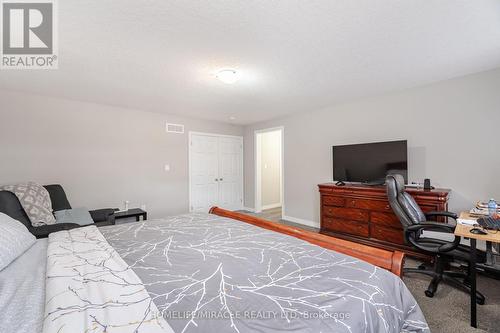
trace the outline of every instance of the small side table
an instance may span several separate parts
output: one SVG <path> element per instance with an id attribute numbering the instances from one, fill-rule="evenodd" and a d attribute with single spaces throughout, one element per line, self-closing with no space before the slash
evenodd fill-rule
<path id="1" fill-rule="evenodd" d="M 139 208 L 134 208 L 126 211 L 116 212 L 115 215 L 115 219 L 117 220 L 126 218 L 135 217 L 136 221 L 140 221 L 141 216 L 143 221 L 147 220 L 147 212 Z"/>

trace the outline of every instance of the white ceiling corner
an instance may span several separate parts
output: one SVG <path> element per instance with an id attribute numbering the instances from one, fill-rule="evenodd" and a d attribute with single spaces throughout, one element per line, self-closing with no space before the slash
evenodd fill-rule
<path id="1" fill-rule="evenodd" d="M 485 70 L 500 67 L 500 0 L 471 0 L 331 0 L 225 1 L 163 0 L 133 1 L 59 0 L 59 69 L 52 71 L 0 71 L 0 88 L 171 114 L 177 114 L 229 122 L 230 115 L 237 118 L 233 123 L 248 124 L 297 112 L 308 111 L 350 100 L 425 84 Z M 236 68 L 241 78 L 236 84 L 227 85 L 215 79 L 215 73 L 221 68 Z"/>

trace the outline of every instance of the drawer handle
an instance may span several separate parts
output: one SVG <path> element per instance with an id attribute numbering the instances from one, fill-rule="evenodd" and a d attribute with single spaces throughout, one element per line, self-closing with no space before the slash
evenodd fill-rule
<path id="1" fill-rule="evenodd" d="M 388 210 L 390 209 L 390 205 L 386 205 L 385 209 Z"/>

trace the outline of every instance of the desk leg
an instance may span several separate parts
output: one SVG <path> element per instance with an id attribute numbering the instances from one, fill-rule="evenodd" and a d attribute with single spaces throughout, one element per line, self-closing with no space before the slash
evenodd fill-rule
<path id="1" fill-rule="evenodd" d="M 477 328 L 477 312 L 476 307 L 477 309 L 476 288 L 476 255 L 477 257 L 476 250 L 476 239 L 470 238 L 470 247 L 471 251 L 470 254 L 471 258 L 470 267 L 470 275 L 469 277 L 471 285 L 471 317 L 470 321 L 472 327 Z"/>
<path id="2" fill-rule="evenodd" d="M 486 265 L 494 266 L 494 258 L 492 248 L 492 242 L 486 242 Z"/>

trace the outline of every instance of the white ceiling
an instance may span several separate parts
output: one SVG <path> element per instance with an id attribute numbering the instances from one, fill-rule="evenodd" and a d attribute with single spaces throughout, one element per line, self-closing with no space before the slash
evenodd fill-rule
<path id="1" fill-rule="evenodd" d="M 302 111 L 310 111 L 338 103 L 451 78 L 500 66 L 500 0 L 494 0 L 265 0 L 258 1 L 242 0 L 142 0 L 65 0 L 59 2 L 59 71 L 0 71 L 0 88 L 166 113 L 192 116 L 229 122 L 230 115 L 236 117 L 235 123 L 247 124 Z M 237 84 L 227 85 L 216 80 L 213 75 L 219 68 L 238 68 L 242 77 Z"/>

